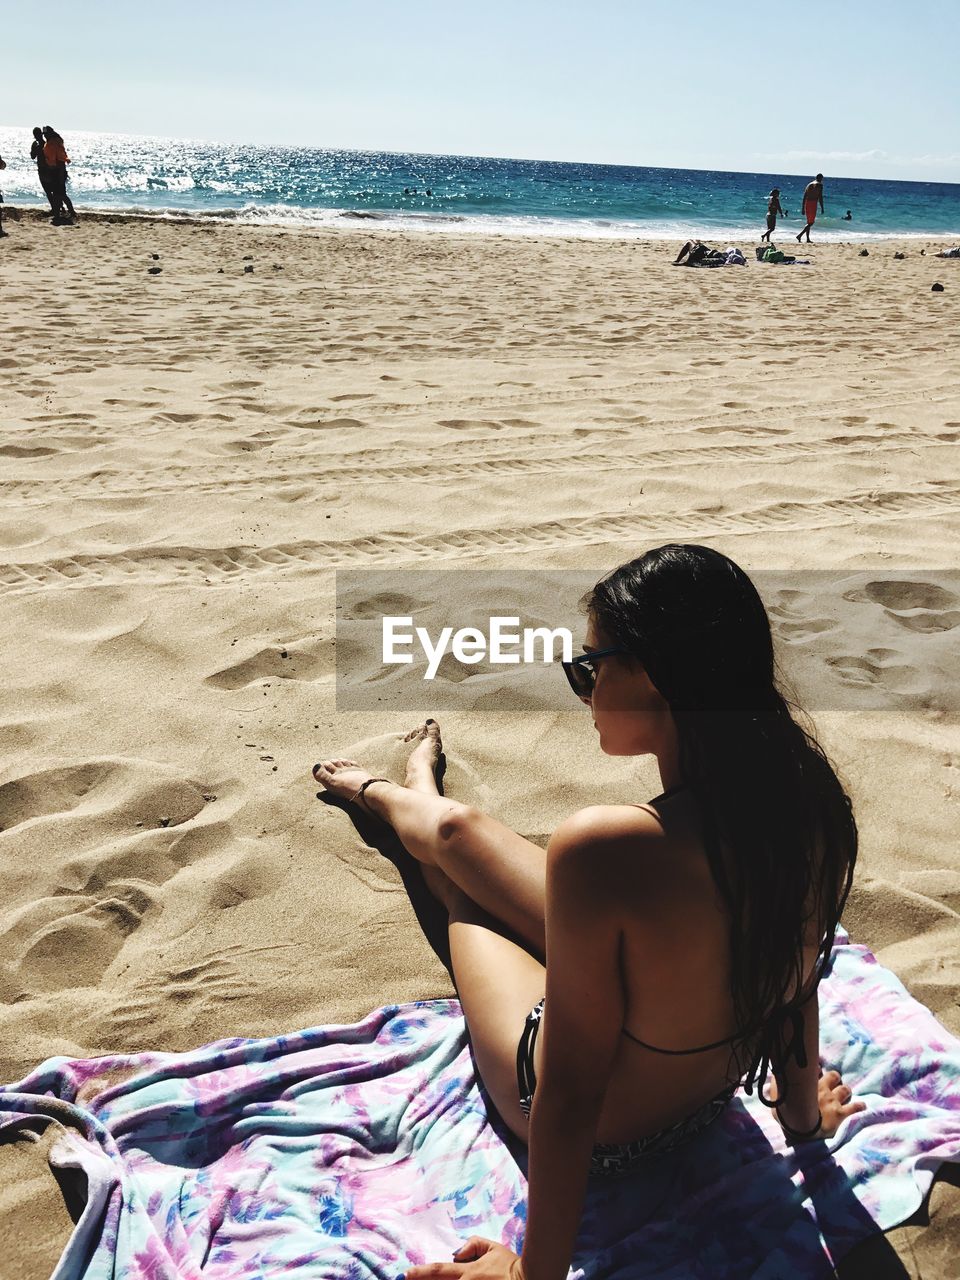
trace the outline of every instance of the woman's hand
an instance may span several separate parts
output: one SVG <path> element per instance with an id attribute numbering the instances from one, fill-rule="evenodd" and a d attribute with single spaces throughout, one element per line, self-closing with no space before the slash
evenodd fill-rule
<path id="1" fill-rule="evenodd" d="M 412 1267 L 405 1273 L 404 1280 L 458 1280 L 461 1276 L 469 1280 L 525 1280 L 519 1256 L 499 1243 L 479 1237 L 473 1237 L 456 1251 L 452 1262 L 428 1264 Z"/>
<path id="2" fill-rule="evenodd" d="M 822 1120 L 817 1138 L 826 1138 L 834 1136 L 843 1120 L 850 1115 L 866 1110 L 866 1104 L 861 1101 L 853 1101 L 851 1088 L 843 1084 L 840 1073 L 835 1070 L 830 1070 L 821 1075 L 818 1082 L 818 1105 Z"/>
<path id="3" fill-rule="evenodd" d="M 834 1069 L 820 1074 L 817 1082 L 818 1094 L 817 1099 L 821 1122 L 815 1133 L 808 1137 L 796 1138 L 788 1136 L 791 1143 L 821 1140 L 835 1135 L 842 1121 L 850 1115 L 866 1110 L 866 1104 L 860 1101 L 853 1101 L 851 1088 L 843 1084 L 840 1073 Z M 767 1096 L 770 1101 L 776 1100 L 779 1095 L 775 1077 L 771 1076 L 768 1083 Z M 782 1125 L 791 1123 L 788 1118 L 781 1119 L 778 1108 L 776 1114 Z"/>

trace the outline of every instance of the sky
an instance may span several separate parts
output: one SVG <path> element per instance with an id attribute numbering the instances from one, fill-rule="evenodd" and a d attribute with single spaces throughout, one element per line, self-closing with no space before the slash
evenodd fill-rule
<path id="1" fill-rule="evenodd" d="M 271 0 L 166 0 L 158 6 L 112 0 L 44 0 L 42 23 L 30 5 L 8 5 L 2 26 L 3 121 L 14 126 L 51 123 L 63 133 L 91 130 L 239 142 L 790 173 L 960 182 L 960 101 L 956 71 L 960 34 L 960 0 L 813 0 L 786 8 L 736 0 L 719 5 L 699 0 L 551 0 Z"/>

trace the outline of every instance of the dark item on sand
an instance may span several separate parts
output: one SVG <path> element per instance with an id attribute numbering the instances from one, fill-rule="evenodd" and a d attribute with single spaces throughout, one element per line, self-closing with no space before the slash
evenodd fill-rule
<path id="1" fill-rule="evenodd" d="M 673 263 L 675 265 L 710 268 L 731 265 L 730 256 L 731 250 L 723 251 L 712 248 L 699 240 L 689 240 L 682 247 Z M 745 261 L 739 251 L 735 251 L 738 255 L 736 265 L 745 265 Z"/>
<path id="2" fill-rule="evenodd" d="M 894 253 L 893 258 L 896 260 L 904 260 L 906 256 L 905 253 L 899 251 Z"/>
<path id="3" fill-rule="evenodd" d="M 869 252 L 866 248 L 862 248 L 859 256 L 864 257 L 869 256 Z"/>
<path id="4" fill-rule="evenodd" d="M 944 292 L 944 287 L 940 282 L 935 282 L 931 287 L 931 291 L 936 292 Z"/>

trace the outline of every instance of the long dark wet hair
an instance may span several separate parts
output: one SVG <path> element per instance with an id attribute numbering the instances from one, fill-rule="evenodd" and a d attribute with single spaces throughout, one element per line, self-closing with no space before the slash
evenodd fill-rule
<path id="1" fill-rule="evenodd" d="M 596 584 L 583 602 L 606 639 L 632 654 L 670 707 L 678 735 L 680 780 L 696 796 L 710 871 L 730 916 L 730 987 L 737 1029 L 732 1044 L 734 1064 L 749 1093 L 757 1085 L 761 1100 L 768 1071 L 773 1069 L 781 1102 L 785 1095 L 783 1068 L 792 1049 L 801 1061 L 802 1004 L 815 990 L 829 959 L 835 932 L 851 887 L 858 848 L 858 834 L 849 797 L 817 739 L 794 719 L 791 708 L 804 712 L 781 692 L 768 615 L 754 584 L 732 560 L 711 548 L 693 544 L 667 544 L 623 565 Z M 814 934 L 820 945 L 813 976 L 803 985 L 803 947 Z"/>

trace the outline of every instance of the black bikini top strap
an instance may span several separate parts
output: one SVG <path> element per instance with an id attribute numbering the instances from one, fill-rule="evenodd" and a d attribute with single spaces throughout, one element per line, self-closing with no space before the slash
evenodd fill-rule
<path id="1" fill-rule="evenodd" d="M 642 1041 L 625 1028 L 622 1028 L 623 1034 L 640 1046 L 652 1052 L 670 1056 L 682 1056 L 709 1051 L 732 1043 L 736 1037 L 729 1037 L 710 1044 L 693 1048 L 676 1050 L 657 1047 Z"/>

